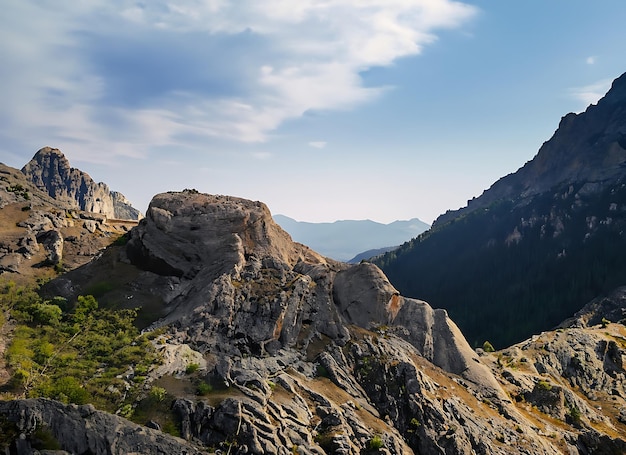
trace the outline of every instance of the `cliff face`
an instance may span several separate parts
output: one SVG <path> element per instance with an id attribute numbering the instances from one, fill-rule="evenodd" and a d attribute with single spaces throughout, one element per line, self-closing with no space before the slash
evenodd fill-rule
<path id="1" fill-rule="evenodd" d="M 94 182 L 89 175 L 75 168 L 71 168 L 68 159 L 57 149 L 45 147 L 38 151 L 32 159 L 22 168 L 22 172 L 38 188 L 48 193 L 51 197 L 64 203 L 73 204 L 76 208 L 88 212 L 102 214 L 109 218 L 136 220 L 141 218 L 141 213 L 130 205 L 124 196 L 116 192 L 111 192 L 106 184 Z"/>
<path id="2" fill-rule="evenodd" d="M 130 234 L 127 246 L 108 249 L 100 258 L 48 284 L 46 291 L 72 298 L 106 277 L 112 287 L 98 299 L 116 306 L 148 307 L 153 317 L 147 330 L 160 329 L 156 345 L 163 361 L 149 372 L 149 385 L 164 387 L 174 398 L 171 409 L 180 421 L 180 436 L 201 448 L 211 447 L 233 453 L 276 454 L 357 454 L 377 451 L 390 454 L 522 454 L 588 453 L 601 446 L 618 452 L 624 443 L 619 413 L 602 414 L 572 392 L 580 376 L 592 371 L 552 368 L 553 357 L 536 357 L 544 352 L 519 346 L 518 362 L 534 366 L 519 379 L 511 365 L 502 365 L 502 353 L 475 353 L 444 310 L 434 310 L 426 302 L 402 297 L 377 267 L 366 263 L 352 266 L 328 259 L 295 242 L 272 221 L 268 208 L 260 202 L 188 192 L 156 195 L 145 218 Z M 534 389 L 548 377 L 582 413 L 573 421 L 567 402 L 552 402 Z M 596 365 L 617 379 L 615 389 L 625 396 L 622 367 L 602 360 Z M 189 393 L 199 382 L 214 388 L 206 396 Z M 512 396 L 525 397 L 550 410 L 544 414 Z M 619 344 L 610 349 L 609 359 L 618 359 L 624 350 Z M 590 380 L 586 383 L 591 395 L 598 389 Z M 128 273 L 129 267 L 139 268 L 139 272 Z"/>
<path id="3" fill-rule="evenodd" d="M 596 105 L 590 105 L 585 112 L 578 114 L 570 113 L 562 118 L 558 128 L 552 137 L 541 146 L 537 155 L 516 172 L 502 178 L 495 183 L 479 197 L 469 201 L 467 207 L 444 214 L 435 221 L 434 226 L 441 225 L 457 217 L 488 206 L 499 200 L 523 200 L 550 190 L 557 186 L 567 187 L 578 182 L 593 183 L 595 192 L 600 191 L 608 185 L 623 177 L 626 163 L 626 73 L 614 81 L 610 90 Z"/>

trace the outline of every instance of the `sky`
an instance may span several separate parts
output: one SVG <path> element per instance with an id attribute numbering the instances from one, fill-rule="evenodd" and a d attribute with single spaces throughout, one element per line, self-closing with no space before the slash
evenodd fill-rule
<path id="1" fill-rule="evenodd" d="M 384 223 L 418 217 L 429 224 L 448 209 L 459 209 L 501 177 L 522 167 L 555 132 L 561 118 L 569 112 L 581 112 L 605 94 L 613 80 L 626 71 L 626 3 L 622 0 L 528 0 L 522 1 L 378 0 L 153 0 L 142 2 L 119 0 L 6 0 L 0 18 L 0 162 L 20 169 L 43 146 L 59 148 L 73 165 L 122 193 L 144 213 L 153 194 L 192 188 L 205 193 L 237 196 L 265 202 L 273 213 L 308 222 L 368 219 Z"/>

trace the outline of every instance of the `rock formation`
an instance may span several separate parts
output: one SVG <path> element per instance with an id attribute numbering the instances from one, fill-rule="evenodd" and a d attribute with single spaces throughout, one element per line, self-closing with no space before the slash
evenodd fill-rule
<path id="1" fill-rule="evenodd" d="M 77 210 L 75 201 L 69 201 L 65 198 L 55 199 L 32 183 L 19 170 L 0 164 L 0 275 L 5 274 L 11 275 L 11 279 L 18 281 L 32 280 L 54 276 L 63 268 L 73 269 L 87 262 L 136 223 L 131 221 L 123 222 L 108 219 L 103 215 Z"/>
<path id="2" fill-rule="evenodd" d="M 525 199 L 550 190 L 556 186 L 565 186 L 578 182 L 587 182 L 592 183 L 587 187 L 594 192 L 599 192 L 606 184 L 623 177 L 626 160 L 626 73 L 614 80 L 608 93 L 594 105 L 590 105 L 585 112 L 578 114 L 570 113 L 563 117 L 554 135 L 541 146 L 537 155 L 516 172 L 501 178 L 479 197 L 469 201 L 467 207 L 454 211 L 450 211 L 438 218 L 433 225 L 440 225 L 454 218 L 478 209 L 483 209 L 497 201 L 505 199 Z"/>
<path id="3" fill-rule="evenodd" d="M 141 218 L 141 213 L 130 205 L 129 201 L 120 193 L 110 191 L 106 184 L 94 182 L 90 176 L 82 171 L 71 167 L 69 162 L 60 150 L 49 147 L 44 147 L 37 152 L 31 160 L 22 168 L 22 172 L 36 187 L 48 193 L 51 197 L 64 203 L 71 204 L 80 210 L 104 215 L 108 218 L 134 220 Z"/>
<path id="4" fill-rule="evenodd" d="M 580 348 L 573 344 L 571 352 L 549 348 L 544 355 L 535 339 L 536 349 L 514 348 L 518 364 L 529 364 L 533 369 L 527 374 L 501 362 L 513 354 L 474 352 L 444 310 L 434 310 L 425 302 L 402 297 L 375 265 L 349 265 L 328 259 L 295 242 L 274 223 L 265 204 L 231 197 L 184 192 L 155 195 L 144 220 L 131 233 L 127 246 L 110 249 L 99 258 L 47 285 L 47 291 L 75 298 L 87 284 L 106 274 L 109 280 L 131 264 L 142 272 L 123 275 L 111 293 L 125 296 L 125 302 L 115 301 L 115 305 L 147 305 L 151 296 L 159 296 L 160 306 L 149 328 L 163 333 L 154 343 L 162 353 L 162 362 L 149 373 L 151 384 L 167 388 L 173 397 L 171 410 L 179 419 L 181 436 L 200 449 L 209 447 L 234 454 L 355 454 L 366 453 L 409 454 L 531 454 L 586 453 L 599 447 L 620 451 L 625 443 L 619 413 L 604 415 L 572 390 L 591 371 L 558 365 Z M 587 347 L 594 356 L 604 352 L 601 362 L 608 374 L 601 383 L 626 396 L 619 360 L 624 348 L 615 343 L 602 350 L 601 337 Z M 199 383 L 214 389 L 204 396 L 180 392 Z M 63 431 L 44 422 L 57 438 Z M 595 392 L 600 387 L 585 379 L 586 387 Z M 536 384 L 548 377 L 553 389 Z M 582 414 L 572 414 L 572 403 Z M 157 427 L 159 422 L 139 422 Z M 537 403 L 535 411 L 527 403 Z"/>
<path id="5" fill-rule="evenodd" d="M 8 453 L 23 455 L 40 453 L 111 454 L 140 454 L 155 453 L 185 455 L 199 454 L 201 452 L 183 440 L 172 437 L 159 431 L 135 424 L 117 416 L 96 410 L 92 405 L 79 406 L 62 404 L 51 400 L 39 399 L 0 401 L 0 440 L 12 439 Z M 62 447 L 63 452 L 48 452 L 43 450 Z"/>

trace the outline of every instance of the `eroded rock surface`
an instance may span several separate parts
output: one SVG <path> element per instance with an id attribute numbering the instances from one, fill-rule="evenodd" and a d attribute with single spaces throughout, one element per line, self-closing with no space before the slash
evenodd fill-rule
<path id="1" fill-rule="evenodd" d="M 58 443 L 65 453 L 87 454 L 142 454 L 153 453 L 189 455 L 202 453 L 185 441 L 165 434 L 159 431 L 135 424 L 117 416 L 97 410 L 91 405 L 78 406 L 74 405 L 65 405 L 51 400 L 39 399 L 28 400 L 0 401 L 0 430 L 2 437 L 13 436 L 14 440 L 8 453 L 15 453 L 21 455 L 40 453 L 37 449 L 37 437 L 46 434 Z"/>
<path id="2" fill-rule="evenodd" d="M 82 171 L 71 167 L 69 162 L 60 150 L 49 147 L 44 147 L 37 152 L 31 160 L 22 169 L 22 173 L 39 189 L 46 192 L 50 197 L 68 204 L 72 204 L 76 208 L 87 212 L 100 213 L 110 218 L 136 220 L 141 218 L 141 213 L 131 205 L 127 199 L 120 193 L 110 191 L 109 187 L 104 183 L 96 183 L 89 175 Z"/>
<path id="3" fill-rule="evenodd" d="M 151 294 L 161 302 L 149 330 L 159 328 L 162 334 L 154 341 L 163 353 L 163 365 L 156 365 L 149 375 L 153 385 L 166 388 L 174 398 L 171 408 L 180 421 L 180 434 L 196 447 L 238 454 L 350 454 L 373 453 L 400 454 L 582 454 L 600 446 L 618 450 L 624 443 L 624 430 L 618 405 L 610 416 L 573 390 L 595 392 L 608 387 L 620 400 L 623 393 L 622 342 L 590 334 L 587 328 L 566 333 L 572 337 L 540 349 L 539 340 L 529 340 L 532 349 L 518 345 L 509 353 L 475 353 L 445 311 L 433 309 L 426 302 L 401 297 L 378 268 L 368 263 L 352 266 L 328 259 L 295 242 L 273 222 L 265 204 L 224 196 L 216 196 L 187 192 L 156 195 L 144 220 L 133 230 L 125 249 L 111 250 L 89 264 L 57 280 L 57 290 L 68 289 L 68 296 L 105 273 L 109 279 L 132 265 L 141 272 L 125 273 L 113 293 L 127 296 L 125 305 L 146 305 Z M 509 366 L 504 359 L 514 356 L 526 368 Z M 588 370 L 575 362 L 576 354 L 582 362 L 592 355 Z M 605 372 L 596 376 L 592 369 L 600 368 Z M 143 422 L 157 428 L 157 421 Z M 203 385 L 202 395 L 193 389 Z"/>
<path id="4" fill-rule="evenodd" d="M 125 234 L 136 222 L 119 222 L 107 219 L 105 215 L 78 210 L 75 203 L 62 196 L 60 200 L 55 199 L 32 183 L 19 170 L 0 164 L 0 275 L 5 274 L 13 280 L 22 282 L 29 279 L 46 278 L 56 275 L 58 270 L 75 268 L 88 262 L 121 235 Z"/>

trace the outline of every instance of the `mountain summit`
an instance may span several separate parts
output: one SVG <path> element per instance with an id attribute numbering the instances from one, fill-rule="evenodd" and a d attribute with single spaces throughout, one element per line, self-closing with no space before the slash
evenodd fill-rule
<path id="1" fill-rule="evenodd" d="M 559 185 L 581 182 L 595 185 L 593 191 L 598 191 L 614 180 L 624 178 L 626 166 L 626 73 L 614 81 L 610 90 L 596 105 L 590 105 L 585 112 L 578 114 L 570 113 L 562 118 L 558 128 L 550 140 L 544 143 L 535 157 L 516 172 L 503 177 L 495 183 L 479 197 L 469 201 L 467 206 L 457 211 L 450 211 L 438 218 L 434 224 L 440 225 L 454 218 L 478 209 L 485 208 L 497 201 L 509 199 L 524 200 L 547 191 Z"/>
<path id="2" fill-rule="evenodd" d="M 402 294 L 426 300 L 438 307 L 446 308 L 473 345 L 479 346 L 487 339 L 500 346 L 509 345 L 531 335 L 553 327 L 593 299 L 609 293 L 626 282 L 626 258 L 622 253 L 626 248 L 626 74 L 614 81 L 610 90 L 596 105 L 590 105 L 584 113 L 566 115 L 551 139 L 543 144 L 535 157 L 516 172 L 500 179 L 479 197 L 470 201 L 466 207 L 440 216 L 430 231 L 376 262 Z"/>
<path id="3" fill-rule="evenodd" d="M 70 163 L 60 150 L 49 147 L 43 147 L 34 156 L 21 170 L 32 183 L 55 199 L 75 205 L 77 209 L 89 212 L 102 214 L 110 218 L 119 219 L 136 220 L 142 217 L 141 213 L 131 205 L 129 201 L 121 193 L 110 191 L 106 183 L 96 183 L 86 172 L 70 167 Z"/>

